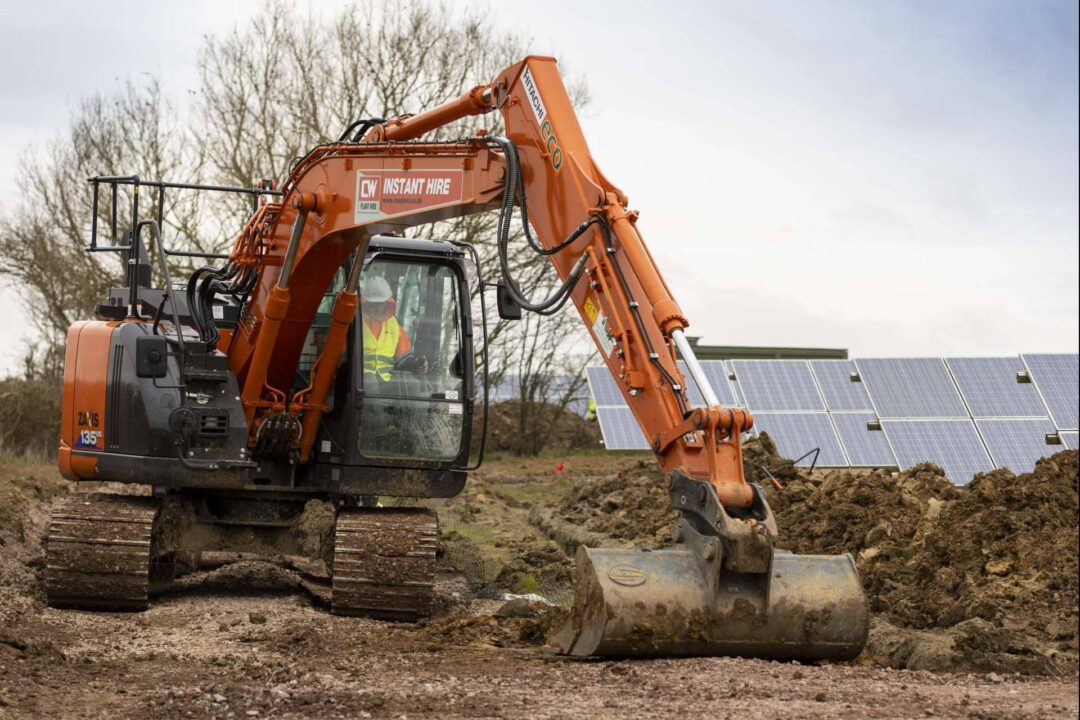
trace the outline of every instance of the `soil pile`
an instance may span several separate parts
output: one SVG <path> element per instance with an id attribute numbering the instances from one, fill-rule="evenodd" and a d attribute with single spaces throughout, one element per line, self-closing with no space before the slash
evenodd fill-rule
<path id="1" fill-rule="evenodd" d="M 1005 469 L 977 476 L 964 488 L 953 485 L 938 466 L 924 463 L 898 474 L 881 471 L 828 471 L 808 476 L 778 455 L 772 441 L 766 436 L 745 444 L 744 461 L 747 479 L 762 484 L 777 518 L 781 547 L 805 554 L 853 554 L 875 618 L 869 650 L 892 666 L 934 670 L 1009 671 L 1046 674 L 1072 671 L 1076 665 L 1078 642 L 1078 451 L 1066 451 L 1040 461 L 1033 472 L 1017 476 Z M 589 545 L 617 544 L 656 547 L 668 544 L 676 513 L 669 509 L 665 480 L 652 461 L 643 461 L 617 474 L 578 481 L 558 505 L 544 529 L 566 546 L 566 536 Z M 565 530 L 558 521 L 577 528 L 576 535 Z"/>
<path id="2" fill-rule="evenodd" d="M 486 451 L 533 455 L 539 452 L 565 452 L 581 449 L 593 449 L 601 447 L 601 437 L 598 423 L 588 421 L 570 410 L 543 403 L 536 403 L 526 406 L 524 419 L 521 403 L 516 400 L 492 404 L 489 409 Z M 476 418 L 473 436 L 473 452 L 478 450 L 482 424 L 481 418 Z M 526 437 L 521 432 L 524 425 Z"/>
<path id="3" fill-rule="evenodd" d="M 658 470 L 655 461 L 650 457 L 612 475 L 579 480 L 555 507 L 554 515 L 566 524 L 575 528 L 582 539 L 580 544 L 595 545 L 595 541 L 589 541 L 587 533 L 598 534 L 613 540 L 644 547 L 659 547 L 671 544 L 671 530 L 679 514 L 670 507 L 666 481 Z"/>
<path id="4" fill-rule="evenodd" d="M 864 560 L 864 581 L 878 611 L 897 625 L 915 628 L 946 628 L 957 635 L 951 652 L 971 669 L 997 668 L 1027 672 L 1068 672 L 1075 669 L 1078 644 L 1078 541 L 1078 451 L 1067 451 L 1039 461 L 1034 471 L 1017 476 L 1005 469 L 979 475 L 938 511 L 929 506 L 927 520 L 919 529 L 909 555 L 893 549 Z"/>
<path id="5" fill-rule="evenodd" d="M 875 558 L 880 555 L 906 555 L 929 516 L 937 516 L 944 502 L 958 498 L 962 491 L 949 481 L 938 466 L 926 463 L 895 475 L 885 472 L 834 471 L 819 477 L 808 478 L 797 474 L 783 478 L 781 490 L 770 484 L 764 486 L 769 503 L 777 517 L 781 547 L 800 553 L 832 554 L 850 552 L 865 558 Z"/>
<path id="6" fill-rule="evenodd" d="M 544 528 L 564 545 L 630 545 L 649 548 L 671 545 L 672 530 L 679 513 L 671 508 L 667 480 L 659 470 L 654 459 L 650 457 L 620 470 L 613 475 L 594 476 L 579 480 L 557 505 L 553 514 L 555 521 L 548 520 Z M 769 474 L 784 483 L 801 477 L 792 463 L 779 455 L 772 440 L 763 433 L 760 438 L 752 439 L 743 444 L 744 471 L 749 482 L 770 483 Z"/>
<path id="7" fill-rule="evenodd" d="M 889 658 L 892 663 L 929 669 L 995 669 L 1043 673 L 1073 666 L 1077 649 L 1078 557 L 1078 452 L 1066 451 L 1040 461 L 1033 472 L 1017 476 L 1005 469 L 978 475 L 965 487 L 954 487 L 937 466 L 924 463 L 900 474 L 833 472 L 820 479 L 799 479 L 769 494 L 781 531 L 781 544 L 801 553 L 853 552 L 871 605 L 878 619 L 871 637 L 871 650 Z M 944 631 L 947 638 L 900 632 L 897 628 Z"/>

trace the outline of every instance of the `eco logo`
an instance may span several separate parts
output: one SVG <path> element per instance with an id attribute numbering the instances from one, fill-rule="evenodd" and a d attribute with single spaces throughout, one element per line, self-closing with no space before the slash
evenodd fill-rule
<path id="1" fill-rule="evenodd" d="M 556 172 L 560 170 L 563 160 L 563 153 L 548 117 L 548 113 L 540 95 L 534 79 L 527 65 L 522 77 L 522 83 L 528 97 L 528 102 L 536 118 L 550 163 Z"/>

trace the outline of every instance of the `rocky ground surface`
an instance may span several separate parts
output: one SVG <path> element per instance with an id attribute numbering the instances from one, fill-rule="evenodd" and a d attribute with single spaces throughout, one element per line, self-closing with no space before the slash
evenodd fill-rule
<path id="1" fill-rule="evenodd" d="M 301 579 L 288 563 L 221 557 L 209 569 L 183 578 L 142 613 L 97 613 L 49 609 L 43 604 L 43 534 L 49 506 L 70 489 L 45 465 L 4 461 L 0 468 L 0 718 L 373 717 L 583 717 L 881 717 L 1047 718 L 1077 716 L 1076 453 L 1058 455 L 1030 476 L 989 473 L 961 490 L 943 482 L 937 469 L 926 465 L 895 477 L 882 473 L 799 473 L 765 445 L 749 449 L 747 471 L 757 480 L 767 467 L 785 489 L 770 493 L 788 547 L 802 552 L 855 553 L 876 619 L 869 651 L 853 663 L 817 665 L 720 658 L 572 662 L 543 652 L 545 637 L 567 616 L 572 568 L 567 551 L 575 545 L 666 545 L 672 518 L 655 467 L 638 455 L 580 455 L 523 460 L 495 459 L 459 498 L 437 508 L 443 532 L 435 618 L 413 626 L 329 614 L 325 589 Z"/>

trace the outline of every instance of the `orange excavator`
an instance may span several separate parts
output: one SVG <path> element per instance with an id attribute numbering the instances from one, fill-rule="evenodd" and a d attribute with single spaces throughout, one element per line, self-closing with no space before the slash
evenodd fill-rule
<path id="1" fill-rule="evenodd" d="M 649 254 L 625 195 L 595 164 L 553 58 L 530 56 L 456 99 L 417 115 L 357 121 L 335 142 L 316 147 L 296 163 L 281 187 L 234 188 L 148 181 L 135 177 L 95 177 L 91 251 L 123 253 L 128 285 L 111 290 L 93 319 L 75 323 L 68 334 L 59 465 L 67 479 L 148 485 L 140 495 L 76 493 L 53 514 L 48 541 L 47 595 L 55 607 L 144 609 L 157 588 L 208 551 L 231 550 L 304 556 L 325 562 L 331 576 L 331 611 L 409 621 L 432 613 L 437 531 L 435 514 L 423 507 L 382 506 L 378 498 L 448 498 L 461 492 L 469 469 L 473 418 L 486 418 L 486 382 L 473 367 L 486 322 L 472 322 L 470 282 L 480 283 L 479 294 L 495 286 L 500 317 L 553 313 L 572 300 L 667 476 L 672 504 L 681 514 L 672 546 L 658 550 L 581 548 L 577 553 L 574 603 L 568 624 L 548 641 L 557 652 L 576 655 L 637 656 L 723 654 L 796 659 L 852 658 L 862 650 L 868 630 L 868 609 L 851 556 L 799 556 L 778 549 L 776 521 L 760 488 L 744 479 L 740 439 L 754 421 L 745 410 L 721 407 L 684 334 L 689 323 Z M 175 255 L 160 237 L 165 193 L 188 189 L 240 193 L 252 199 L 252 210 L 228 255 L 198 255 L 210 261 L 175 287 L 168 272 Z M 403 238 L 409 228 L 481 212 L 496 212 L 501 278 L 492 284 L 480 278 L 475 249 L 463 242 Z M 525 297 L 507 258 L 517 216 L 527 243 L 554 266 L 560 281 L 546 299 Z M 501 112 L 505 137 L 481 131 L 456 142 L 424 141 L 425 134 L 465 117 Z M 131 227 L 117 236 L 117 205 L 130 194 Z M 110 222 L 111 244 L 98 244 L 99 200 Z M 139 218 L 139 197 L 156 195 L 156 217 Z M 694 382 L 708 406 L 692 407 L 686 382 Z M 150 288 L 155 266 L 163 287 Z"/>

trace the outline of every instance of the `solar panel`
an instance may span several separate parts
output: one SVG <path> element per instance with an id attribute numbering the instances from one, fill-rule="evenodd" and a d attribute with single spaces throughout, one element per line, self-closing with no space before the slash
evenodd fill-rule
<path id="1" fill-rule="evenodd" d="M 605 406 L 597 406 L 597 415 L 606 448 L 610 450 L 648 450 L 650 447 L 629 407 Z"/>
<path id="2" fill-rule="evenodd" d="M 1080 354 L 1026 354 L 1021 356 L 1043 400 L 1056 427 L 1062 430 L 1076 430 L 1080 425 L 1080 411 L 1077 406 L 1080 402 Z"/>
<path id="3" fill-rule="evenodd" d="M 878 358 L 856 360 L 855 363 L 876 411 L 881 418 L 965 418 L 969 416 L 943 360 L 939 358 Z"/>
<path id="4" fill-rule="evenodd" d="M 980 358 L 947 358 L 946 362 L 973 417 L 979 418 L 996 417 L 1046 417 L 1046 410 L 1033 384 L 1017 382 L 1017 373 L 1025 370 L 1024 365 L 1018 357 L 984 357 Z"/>
<path id="5" fill-rule="evenodd" d="M 1080 432 L 1060 432 L 1059 434 L 1062 440 L 1064 448 L 1073 450 L 1080 449 Z"/>
<path id="6" fill-rule="evenodd" d="M 868 430 L 868 422 L 878 419 L 871 411 L 852 413 L 833 413 L 831 417 L 851 466 L 856 467 L 894 467 L 898 464 L 884 432 L 880 430 Z"/>
<path id="7" fill-rule="evenodd" d="M 738 360 L 731 363 L 746 400 L 748 408 L 754 412 L 785 411 L 824 411 L 825 407 L 807 362 L 802 360 L 791 361 L 777 360 Z"/>
<path id="8" fill-rule="evenodd" d="M 625 398 L 610 371 L 606 366 L 586 368 L 589 387 L 593 398 L 597 406 L 626 406 Z"/>
<path id="9" fill-rule="evenodd" d="M 903 470 L 923 462 L 931 462 L 940 466 L 955 484 L 967 484 L 975 473 L 990 471 L 994 466 L 971 419 L 899 420 L 882 420 L 883 428 L 895 452 L 899 467 Z"/>
<path id="10" fill-rule="evenodd" d="M 737 378 L 728 380 L 735 398 L 735 404 L 739 407 L 746 408 L 747 406 L 744 393 Z M 723 361 L 723 369 L 726 377 L 734 377 L 732 368 L 729 361 Z"/>
<path id="11" fill-rule="evenodd" d="M 1046 436 L 1056 431 L 1048 418 L 1025 418 L 1023 419 L 986 419 L 976 420 L 976 424 L 990 453 L 996 467 L 1009 469 L 1016 474 L 1033 471 L 1036 462 L 1039 458 L 1051 455 L 1061 450 L 1061 445 L 1047 445 Z"/>
<path id="12" fill-rule="evenodd" d="M 690 375 L 686 363 L 682 360 L 677 360 L 678 370 L 682 373 L 685 383 L 688 400 L 693 407 L 704 407 L 706 404 L 702 395 L 696 383 Z"/>
<path id="13" fill-rule="evenodd" d="M 743 406 L 737 398 L 732 384 L 728 377 L 729 369 L 724 361 L 716 360 L 712 361 L 700 361 L 704 374 L 705 374 L 722 405 L 727 406 Z"/>
<path id="14" fill-rule="evenodd" d="M 854 362 L 846 360 L 816 360 L 809 363 L 824 397 L 826 406 L 831 411 L 872 411 L 872 406 L 863 382 L 853 382 L 850 376 L 857 371 Z"/>
<path id="15" fill-rule="evenodd" d="M 755 428 L 760 432 L 766 432 L 775 442 L 778 450 L 783 457 L 795 459 L 819 447 L 820 453 L 817 459 L 817 466 L 830 467 L 846 467 L 848 463 L 827 413 L 754 413 Z M 809 466 L 815 459 L 811 456 L 798 462 L 799 466 Z"/>

